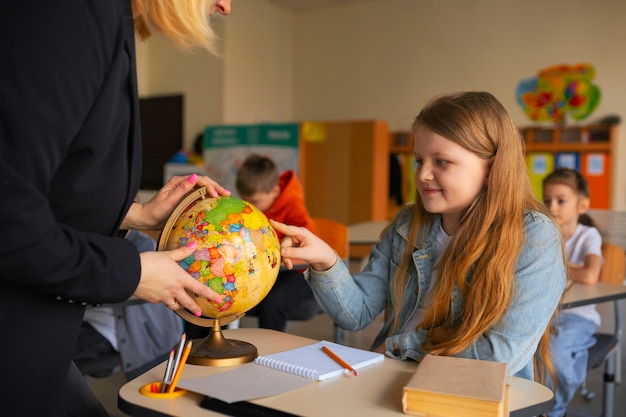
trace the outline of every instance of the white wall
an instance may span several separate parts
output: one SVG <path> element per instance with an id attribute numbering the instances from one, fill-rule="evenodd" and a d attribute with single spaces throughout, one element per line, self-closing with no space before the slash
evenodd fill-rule
<path id="1" fill-rule="evenodd" d="M 592 3 L 580 0 L 563 1 L 440 0 L 436 1 L 385 0 L 384 5 L 379 1 L 366 1 L 296 13 L 295 114 L 296 119 L 344 119 L 372 117 L 387 120 L 392 130 L 406 130 L 421 107 L 430 97 L 447 91 L 477 89 L 490 91 L 500 99 L 520 126 L 531 124 L 515 101 L 515 89 L 519 80 L 536 75 L 537 70 L 555 64 L 589 62 L 596 68 L 596 82 L 602 90 L 601 103 L 588 122 L 610 114 L 626 115 L 626 2 L 615 0 L 600 0 Z M 616 163 L 625 159 L 626 147 L 619 143 L 617 155 L 613 156 L 614 180 L 613 187 L 614 209 L 626 209 L 626 165 Z M 620 129 L 620 138 L 626 138 L 625 120 Z"/>
<path id="2" fill-rule="evenodd" d="M 294 98 L 293 89 L 294 44 L 293 39 L 294 31 L 292 14 L 262 0 L 233 1 L 233 12 L 227 19 L 225 26 L 225 44 L 224 123 L 251 123 L 267 121 L 293 121 Z"/>
<path id="3" fill-rule="evenodd" d="M 293 121 L 293 63 L 293 14 L 262 0 L 235 1 L 231 15 L 225 18 L 217 14 L 213 22 L 216 32 L 221 38 L 222 57 L 215 57 L 203 51 L 183 52 L 167 39 L 157 33 L 145 42 L 137 40 L 137 53 L 139 93 L 141 97 L 182 92 L 185 96 L 185 146 L 190 149 L 196 136 L 209 124 L 236 123 L 249 123 L 265 121 Z"/>
<path id="4" fill-rule="evenodd" d="M 219 58 L 202 51 L 188 52 L 183 51 L 176 46 L 168 39 L 157 33 L 144 42 L 137 40 L 137 67 L 139 96 L 143 97 L 184 93 L 184 141 L 186 149 L 191 149 L 195 137 L 209 124 L 218 124 L 223 123 L 224 71 L 223 61 Z M 216 25 L 216 32 L 221 33 L 223 29 L 220 20 Z"/>
<path id="5" fill-rule="evenodd" d="M 189 123 L 195 129 L 203 124 L 298 120 L 336 120 L 372 118 L 386 120 L 392 130 L 406 130 L 426 99 L 446 91 L 476 89 L 491 91 L 500 99 L 520 126 L 531 124 L 515 101 L 515 89 L 519 80 L 536 75 L 537 70 L 555 64 L 591 63 L 596 69 L 596 82 L 603 92 L 600 104 L 587 123 L 612 113 L 626 117 L 626 2 L 619 0 L 556 0 L 552 1 L 528 0 L 377 0 L 353 2 L 289 13 L 264 0 L 233 1 L 232 15 L 223 20 L 225 61 L 205 56 L 185 56 L 160 42 L 151 50 L 140 77 L 149 77 L 147 91 L 151 93 L 175 89 L 192 95 L 201 90 L 206 102 L 188 99 Z M 626 164 L 618 164 L 626 158 L 626 146 L 619 144 L 613 159 L 614 176 L 613 191 L 615 209 L 626 210 Z M 626 137 L 625 119 L 620 128 L 620 138 Z"/>

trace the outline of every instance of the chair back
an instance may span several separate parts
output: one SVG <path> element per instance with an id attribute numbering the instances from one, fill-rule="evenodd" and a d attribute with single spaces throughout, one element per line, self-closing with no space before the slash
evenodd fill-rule
<path id="1" fill-rule="evenodd" d="M 347 261 L 349 254 L 349 232 L 347 226 L 339 222 L 325 218 L 314 217 L 313 219 L 319 237 L 327 243 L 330 247 L 334 249 L 342 260 Z"/>
<path id="2" fill-rule="evenodd" d="M 626 255 L 623 249 L 617 245 L 606 242 L 602 242 L 602 254 L 604 261 L 604 263 L 601 269 L 599 280 L 601 282 L 607 282 L 619 284 L 624 284 L 624 277 L 626 265 Z"/>
<path id="3" fill-rule="evenodd" d="M 604 241 L 609 241 L 618 246 L 626 249 L 626 211 L 605 210 L 597 209 L 590 209 L 585 213 L 591 218 L 595 224 L 595 226 L 599 231 Z"/>

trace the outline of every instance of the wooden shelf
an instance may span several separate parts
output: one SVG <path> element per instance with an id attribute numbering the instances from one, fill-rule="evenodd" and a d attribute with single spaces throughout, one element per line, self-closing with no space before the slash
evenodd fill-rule
<path id="1" fill-rule="evenodd" d="M 524 139 L 525 149 L 530 158 L 540 158 L 534 162 L 529 158 L 529 170 L 536 192 L 541 195 L 541 180 L 550 172 L 541 172 L 544 169 L 549 170 L 558 167 L 557 155 L 566 153 L 577 154 L 577 158 L 570 158 L 569 161 L 578 161 L 579 166 L 575 167 L 587 178 L 591 192 L 591 208 L 610 209 L 612 200 L 611 191 L 611 184 L 613 180 L 613 175 L 611 171 L 611 156 L 615 154 L 617 139 L 617 125 L 592 124 L 590 125 L 555 127 L 534 126 L 520 129 Z M 548 163 L 545 155 L 540 155 L 543 153 L 552 154 L 552 161 Z M 537 167 L 540 172 L 534 171 Z"/>
<path id="2" fill-rule="evenodd" d="M 526 152 L 535 151 L 546 151 L 555 153 L 560 152 L 612 152 L 611 144 L 607 143 L 598 142 L 596 143 L 589 143 L 584 145 L 573 143 L 526 143 Z"/>
<path id="3" fill-rule="evenodd" d="M 319 125 L 323 134 L 319 136 L 305 136 L 301 139 L 300 174 L 303 184 L 307 207 L 311 216 L 328 218 L 347 225 L 367 221 L 387 219 L 387 200 L 380 197 L 388 195 L 389 177 L 389 130 L 386 122 L 379 120 L 362 120 L 360 121 L 320 121 L 315 123 Z"/>
<path id="4" fill-rule="evenodd" d="M 617 125 L 596 125 L 577 126 L 571 127 L 530 127 L 522 128 L 521 132 L 524 138 L 527 150 L 542 150 L 571 151 L 573 150 L 581 152 L 592 151 L 605 151 L 612 152 L 615 141 Z"/>
<path id="5" fill-rule="evenodd" d="M 605 209 L 610 209 L 613 199 L 611 193 L 611 186 L 613 179 L 612 167 L 615 163 L 611 163 L 612 155 L 616 155 L 618 125 L 598 124 L 559 127 L 535 126 L 529 126 L 520 129 L 524 139 L 526 153 L 549 154 L 539 156 L 538 163 L 534 163 L 529 160 L 529 168 L 534 188 L 539 196 L 541 192 L 541 181 L 557 164 L 552 165 L 558 154 L 579 154 L 575 159 L 580 164 L 577 168 L 587 178 L 591 192 L 592 208 Z M 389 152 L 407 157 L 413 154 L 412 138 L 408 132 L 391 132 L 389 136 Z M 533 169 L 543 169 L 547 172 L 532 172 Z M 546 161 L 551 153 L 551 162 Z M 403 178 L 408 174 L 404 173 Z"/>
<path id="6" fill-rule="evenodd" d="M 389 152 L 392 154 L 413 154 L 413 148 L 412 137 L 409 132 L 391 132 L 389 138 Z"/>

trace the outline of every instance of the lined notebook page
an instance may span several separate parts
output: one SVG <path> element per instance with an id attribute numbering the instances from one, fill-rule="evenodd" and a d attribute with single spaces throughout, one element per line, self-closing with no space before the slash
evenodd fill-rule
<path id="1" fill-rule="evenodd" d="M 287 351 L 258 357 L 254 360 L 259 365 L 308 378 L 321 381 L 341 374 L 347 370 L 321 350 L 322 346 L 327 347 L 356 370 L 361 369 L 372 364 L 383 361 L 384 355 L 380 353 L 364 350 L 342 345 L 327 341 L 322 341 Z"/>

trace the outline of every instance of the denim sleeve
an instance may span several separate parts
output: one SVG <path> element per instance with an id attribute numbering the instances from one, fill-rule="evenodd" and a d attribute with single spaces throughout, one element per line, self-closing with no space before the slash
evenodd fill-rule
<path id="1" fill-rule="evenodd" d="M 334 266 L 327 271 L 319 272 L 308 269 L 304 276 L 308 281 L 316 299 L 325 312 L 341 327 L 348 330 L 361 330 L 373 322 L 386 308 L 389 300 L 390 284 L 393 275 L 392 270 L 394 264 L 391 259 L 398 250 L 396 241 L 394 244 L 395 228 L 389 228 L 379 243 L 375 245 L 371 251 L 368 264 L 363 270 L 351 276 L 349 269 L 339 258 Z"/>
<path id="2" fill-rule="evenodd" d="M 386 305 L 389 285 L 388 274 L 368 274 L 363 272 L 352 276 L 347 266 L 338 258 L 336 264 L 327 271 L 319 272 L 308 269 L 305 275 L 317 301 L 325 312 L 341 327 L 348 330 L 360 330 L 368 326 L 384 309 Z"/>
<path id="3" fill-rule="evenodd" d="M 533 358 L 540 339 L 548 325 L 564 291 L 566 283 L 566 271 L 563 260 L 560 232 L 548 218 L 538 213 L 528 213 L 525 220 L 526 232 L 526 242 L 517 261 L 515 276 L 515 293 L 510 306 L 498 323 L 466 349 L 456 356 L 502 362 L 508 363 L 508 374 L 532 379 Z M 385 342 L 388 355 L 402 359 L 420 360 L 424 355 L 421 345 L 425 338 L 425 332 L 420 330 L 414 332 L 399 334 L 387 338 Z"/>

